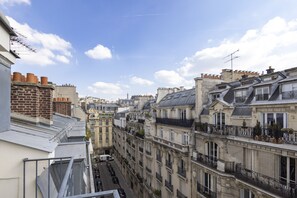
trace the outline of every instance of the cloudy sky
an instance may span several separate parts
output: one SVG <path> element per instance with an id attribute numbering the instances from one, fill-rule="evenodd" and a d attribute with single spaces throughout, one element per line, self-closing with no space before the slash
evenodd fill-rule
<path id="1" fill-rule="evenodd" d="M 155 94 L 158 87 L 167 87 L 184 86 L 189 88 L 194 85 L 193 79 L 203 73 L 219 74 L 223 68 L 230 68 L 230 64 L 223 58 L 239 48 L 238 59 L 234 60 L 234 69 L 243 70 L 264 71 L 269 65 L 279 70 L 297 66 L 297 0 L 243 0 L 239 1 L 225 0 L 129 0 L 31 0 L 0 0 L 0 11 L 7 16 L 11 26 L 15 29 L 30 46 L 37 50 L 35 54 L 19 46 L 14 46 L 22 58 L 13 66 L 12 71 L 18 71 L 24 73 L 34 73 L 39 76 L 48 76 L 49 80 L 59 84 L 71 83 L 77 86 L 78 91 L 81 96 L 94 96 L 114 100 L 135 94 Z"/>

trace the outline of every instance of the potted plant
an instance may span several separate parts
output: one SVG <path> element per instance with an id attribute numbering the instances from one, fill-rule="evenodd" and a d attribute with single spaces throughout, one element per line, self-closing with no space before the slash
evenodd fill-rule
<path id="1" fill-rule="evenodd" d="M 253 138 L 256 140 L 260 140 L 260 142 L 262 138 L 261 137 L 262 130 L 260 124 L 260 123 L 261 122 L 257 121 L 256 125 L 253 129 Z"/>

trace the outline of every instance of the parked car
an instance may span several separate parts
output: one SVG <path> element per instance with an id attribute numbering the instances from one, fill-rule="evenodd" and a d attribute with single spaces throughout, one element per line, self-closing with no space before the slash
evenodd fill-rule
<path id="1" fill-rule="evenodd" d="M 111 176 L 115 176 L 115 174 L 114 170 L 110 170 L 110 174 Z"/>
<path id="2" fill-rule="evenodd" d="M 122 198 L 126 198 L 126 194 L 124 190 L 125 189 L 119 188 L 117 189 L 120 197 Z"/>
<path id="3" fill-rule="evenodd" d="M 112 180 L 114 184 L 119 184 L 119 182 L 118 177 L 114 176 L 113 175 Z"/>
<path id="4" fill-rule="evenodd" d="M 103 155 L 100 155 L 99 158 L 100 163 L 101 162 L 106 161 L 110 161 L 114 160 L 112 156 L 110 155 L 105 155 L 107 154 Z"/>

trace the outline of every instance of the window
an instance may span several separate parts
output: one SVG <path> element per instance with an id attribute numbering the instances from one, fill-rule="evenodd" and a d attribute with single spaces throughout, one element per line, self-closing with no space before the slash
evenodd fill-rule
<path id="1" fill-rule="evenodd" d="M 246 99 L 247 94 L 247 90 L 239 90 L 235 92 L 235 102 L 238 103 L 243 103 Z"/>
<path id="2" fill-rule="evenodd" d="M 99 134 L 99 141 L 102 142 L 102 136 L 103 135 Z"/>
<path id="3" fill-rule="evenodd" d="M 109 143 L 109 137 L 107 133 L 106 139 L 106 143 Z"/>
<path id="4" fill-rule="evenodd" d="M 207 173 L 204 173 L 204 192 L 208 193 L 211 192 L 211 175 Z"/>
<path id="5" fill-rule="evenodd" d="M 109 125 L 109 120 L 106 119 L 106 125 Z"/>
<path id="6" fill-rule="evenodd" d="M 102 133 L 102 127 L 99 127 L 99 133 Z"/>
<path id="7" fill-rule="evenodd" d="M 252 192 L 251 190 L 247 189 L 240 189 L 240 198 L 254 198 L 255 196 Z"/>
<path id="8" fill-rule="evenodd" d="M 212 101 L 213 101 L 220 97 L 220 94 L 218 93 L 216 94 L 212 94 Z"/>
<path id="9" fill-rule="evenodd" d="M 160 132 L 160 138 L 163 138 L 163 129 L 161 127 Z"/>
<path id="10" fill-rule="evenodd" d="M 167 175 L 168 183 L 171 184 L 172 184 L 172 176 L 170 172 L 168 171 L 167 170 Z"/>
<path id="11" fill-rule="evenodd" d="M 259 101 L 268 100 L 269 96 L 269 87 L 259 87 L 261 88 L 256 88 L 256 95 L 255 93 L 256 97 L 256 101 Z"/>
<path id="12" fill-rule="evenodd" d="M 170 141 L 172 141 L 173 143 L 174 139 L 174 134 L 173 130 L 170 130 Z"/>
<path id="13" fill-rule="evenodd" d="M 220 113 L 215 113 L 214 116 L 214 124 L 220 129 L 222 129 L 225 125 L 225 113 L 219 112 Z"/>
<path id="14" fill-rule="evenodd" d="M 275 123 L 281 127 L 282 128 L 287 128 L 287 114 L 285 113 L 263 113 L 262 118 L 262 126 L 268 126 L 273 124 L 274 123 Z"/>
<path id="15" fill-rule="evenodd" d="M 163 118 L 168 118 L 167 110 L 165 110 L 167 109 L 163 110 Z"/>
<path id="16" fill-rule="evenodd" d="M 182 120 L 186 120 L 186 110 L 185 109 L 183 110 L 178 111 L 180 112 L 180 119 Z"/>
<path id="17" fill-rule="evenodd" d="M 106 127 L 106 133 L 109 133 L 109 127 Z"/>
<path id="18" fill-rule="evenodd" d="M 290 84 L 286 84 L 282 85 L 282 99 L 297 99 L 297 83 L 294 83 Z"/>
<path id="19" fill-rule="evenodd" d="M 285 185 L 289 184 L 288 183 L 292 186 L 295 186 L 296 184 L 295 169 L 295 165 L 296 163 L 294 158 L 287 157 L 283 156 L 280 156 L 280 182 Z M 290 179 L 287 179 L 288 178 Z"/>
<path id="20" fill-rule="evenodd" d="M 205 144 L 205 151 L 207 152 L 205 152 L 209 159 L 209 160 L 213 161 L 217 161 L 218 155 L 218 145 L 216 143 L 212 142 L 208 142 L 206 143 Z"/>
<path id="21" fill-rule="evenodd" d="M 102 120 L 100 118 L 99 123 L 99 125 L 102 125 Z"/>
<path id="22" fill-rule="evenodd" d="M 188 134 L 184 133 L 182 136 L 182 144 L 184 145 L 188 145 L 189 143 L 189 138 Z"/>

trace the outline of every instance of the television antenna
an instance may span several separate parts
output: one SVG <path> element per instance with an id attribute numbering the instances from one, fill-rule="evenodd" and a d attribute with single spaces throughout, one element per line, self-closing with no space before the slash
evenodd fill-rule
<path id="1" fill-rule="evenodd" d="M 10 43 L 13 49 L 13 52 L 19 54 L 19 53 L 23 53 L 25 51 L 21 51 L 23 50 L 36 53 L 36 49 L 32 48 L 25 40 L 27 39 L 27 37 L 17 31 L 13 28 L 12 28 L 14 32 L 15 32 L 17 36 L 11 36 L 10 41 Z"/>
<path id="2" fill-rule="evenodd" d="M 228 58 L 228 60 L 223 63 L 225 63 L 230 62 L 231 64 L 232 78 L 232 82 L 234 80 L 234 76 L 233 65 L 233 60 L 239 58 L 239 56 L 234 56 L 235 53 L 239 52 L 239 49 L 237 49 L 237 50 L 233 52 L 225 57 L 224 58 L 224 59 Z"/>

